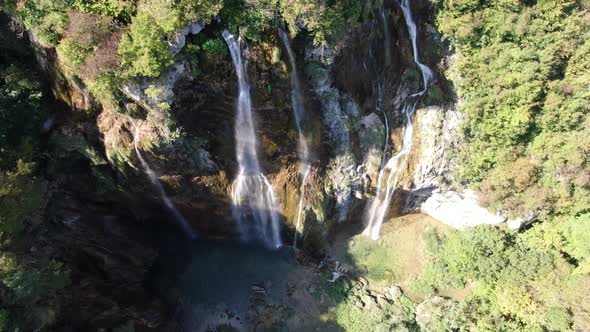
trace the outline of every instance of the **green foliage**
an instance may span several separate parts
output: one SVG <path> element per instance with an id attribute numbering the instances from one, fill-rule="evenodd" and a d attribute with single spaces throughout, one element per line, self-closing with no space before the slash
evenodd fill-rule
<path id="1" fill-rule="evenodd" d="M 34 167 L 34 163 L 26 163 L 19 160 L 17 165 L 14 170 L 4 171 L 0 171 L 0 239 L 5 240 L 13 236 L 22 229 L 24 219 L 41 206 L 45 186 L 44 182 L 34 177 L 32 173 Z"/>
<path id="2" fill-rule="evenodd" d="M 228 28 L 232 31 L 239 32 L 246 37 L 250 39 L 260 41 L 262 38 L 262 33 L 266 30 L 277 27 L 277 20 L 278 16 L 277 5 L 277 0 L 265 0 L 254 2 L 247 2 L 240 0 L 224 0 L 224 6 L 219 15 L 227 22 Z"/>
<path id="3" fill-rule="evenodd" d="M 106 105 L 113 104 L 118 100 L 118 94 L 117 90 L 121 83 L 122 79 L 113 73 L 102 73 L 95 78 L 95 80 L 88 83 L 88 87 L 91 93 L 100 101 Z"/>
<path id="4" fill-rule="evenodd" d="M 215 39 L 209 39 L 203 43 L 201 47 L 205 54 L 210 57 L 217 58 L 227 55 L 227 47 L 221 39 L 217 38 Z"/>
<path id="5" fill-rule="evenodd" d="M 351 0 L 337 1 L 331 2 L 329 6 L 325 1 L 313 0 L 279 0 L 279 4 L 281 13 L 293 33 L 297 33 L 300 29 L 300 23 L 302 22 L 306 29 L 310 31 L 314 34 L 314 43 L 319 46 L 326 46 L 335 41 L 347 28 L 355 25 L 361 17 L 363 9 L 363 2 L 359 0 Z"/>
<path id="6" fill-rule="evenodd" d="M 172 36 L 186 25 L 189 21 L 198 20 L 208 21 L 221 7 L 220 1 L 214 0 L 189 1 L 183 0 L 178 2 L 153 0 L 141 0 L 137 7 L 137 14 L 133 17 L 127 33 L 123 37 L 119 45 L 119 53 L 121 57 L 121 63 L 126 77 L 144 76 L 151 77 L 157 77 L 165 69 L 173 63 L 173 55 L 169 49 L 165 39 Z"/>
<path id="7" fill-rule="evenodd" d="M 218 14 L 223 6 L 223 0 L 177 0 L 174 5 L 179 9 L 182 14 L 185 21 L 190 22 L 200 21 L 205 23 L 209 22 L 212 17 Z"/>
<path id="8" fill-rule="evenodd" d="M 427 240 L 427 257 L 426 270 L 420 282 L 431 285 L 435 289 L 441 289 L 449 286 L 461 287 L 469 283 L 477 286 L 462 305 L 458 317 L 465 317 L 465 321 L 458 326 L 497 327 L 498 330 L 523 330 L 544 328 L 548 330 L 570 330 L 573 318 L 567 307 L 575 303 L 555 302 L 552 298 L 553 286 L 566 280 L 571 270 L 556 249 L 541 250 L 528 245 L 522 235 L 506 232 L 494 226 L 479 226 L 460 232 L 455 232 L 446 237 L 442 237 L 435 234 L 429 234 Z"/>
<path id="9" fill-rule="evenodd" d="M 333 313 L 336 322 L 346 331 L 405 331 L 415 329 L 414 322 L 415 303 L 403 295 L 394 301 L 386 301 L 378 305 L 371 300 L 364 290 L 360 287 L 355 286 L 349 289 L 344 292 L 344 283 L 339 282 L 331 287 L 341 289 L 337 298 L 330 297 L 338 304 Z M 370 307 L 363 308 L 359 308 L 362 300 Z"/>
<path id="10" fill-rule="evenodd" d="M 90 47 L 83 44 L 75 40 L 68 38 L 64 38 L 60 43 L 56 49 L 60 60 L 62 64 L 68 71 L 73 72 L 77 71 L 84 63 L 92 51 Z"/>
<path id="11" fill-rule="evenodd" d="M 55 261 L 51 261 L 43 262 L 43 264 L 27 265 L 18 262 L 17 256 L 5 253 L 0 256 L 0 278 L 7 287 L 12 291 L 14 303 L 21 303 L 34 302 L 39 298 L 43 296 L 51 296 L 58 290 L 62 289 L 70 283 L 68 274 L 63 269 L 62 264 Z"/>
<path id="12" fill-rule="evenodd" d="M 576 272 L 583 274 L 590 274 L 590 214 L 585 214 L 578 217 L 570 219 L 561 226 L 562 232 L 564 239 L 564 250 L 573 258 L 577 260 L 577 267 Z"/>
<path id="13" fill-rule="evenodd" d="M 121 64 L 125 72 L 125 76 L 131 77 L 138 76 L 157 77 L 164 69 L 173 64 L 172 55 L 164 39 L 167 29 L 173 29 L 175 22 L 166 22 L 160 18 L 156 18 L 150 13 L 143 9 L 133 19 L 132 23 L 129 27 L 128 33 L 123 36 L 119 45 L 119 53 L 121 57 Z M 165 29 L 157 23 L 164 23 Z M 173 16 L 173 14 L 168 14 L 168 16 Z"/>
<path id="14" fill-rule="evenodd" d="M 366 270 L 366 277 L 371 283 L 388 285 L 396 281 L 396 271 L 400 270 L 398 259 L 395 254 L 393 254 L 395 246 L 389 243 L 379 242 L 372 241 L 368 239 L 359 238 L 349 245 L 349 253 L 352 258 L 352 263 Z"/>
<path id="15" fill-rule="evenodd" d="M 61 36 L 67 28 L 68 24 L 68 18 L 66 12 L 71 6 L 71 0 L 29 0 L 24 2 L 23 8 L 17 8 L 17 15 L 27 30 L 30 30 L 37 39 L 43 44 L 49 46 L 55 46 L 58 42 Z"/>
<path id="16" fill-rule="evenodd" d="M 35 164 L 32 162 L 36 155 L 38 142 L 38 135 L 43 117 L 40 111 L 41 97 L 40 85 L 32 78 L 30 73 L 18 65 L 0 66 L 0 225 L 0 239 L 8 240 L 21 229 L 25 218 L 41 205 L 44 188 L 44 183 L 34 177 L 33 173 Z"/>
<path id="17" fill-rule="evenodd" d="M 85 12 L 97 14 L 114 17 L 128 16 L 134 9 L 135 1 L 125 0 L 74 0 L 73 7 L 78 10 Z"/>
<path id="18" fill-rule="evenodd" d="M 55 320 L 57 306 L 55 302 L 56 292 L 64 287 L 69 281 L 62 265 L 54 261 L 40 258 L 28 251 L 30 244 L 25 242 L 30 232 L 22 232 L 24 226 L 35 227 L 39 212 L 44 208 L 45 181 L 36 176 L 36 163 L 41 157 L 40 140 L 41 124 L 44 118 L 41 106 L 41 87 L 32 68 L 20 64 L 20 53 L 13 54 L 9 44 L 6 50 L 3 46 L 0 53 L 0 248 L 0 331 L 44 330 Z M 33 4 L 43 4 L 42 0 Z"/>
<path id="19" fill-rule="evenodd" d="M 479 0 L 467 1 L 443 0 L 438 2 L 437 24 L 444 36 L 452 41 L 459 58 L 452 65 L 448 75 L 455 81 L 459 98 L 463 101 L 459 106 L 465 116 L 463 138 L 466 144 L 459 157 L 462 167 L 460 178 L 483 190 L 491 207 L 501 208 L 512 216 L 536 213 L 542 218 L 552 214 L 576 214 L 590 209 L 587 174 L 590 170 L 588 160 L 590 141 L 588 134 L 588 115 L 590 108 L 590 95 L 588 91 L 590 60 L 587 33 L 590 26 L 589 13 L 583 10 L 583 5 L 575 1 L 499 1 Z"/>
<path id="20" fill-rule="evenodd" d="M 70 284 L 69 273 L 65 271 L 62 264 L 53 260 L 49 260 L 27 257 L 21 257 L 14 254 L 5 252 L 0 255 L 0 282 L 10 296 L 3 299 L 3 304 L 11 308 L 11 313 L 4 311 L 11 319 L 7 319 L 9 330 L 18 330 L 19 325 L 24 324 L 37 330 L 46 328 L 55 321 L 57 305 L 56 300 L 57 292 Z"/>

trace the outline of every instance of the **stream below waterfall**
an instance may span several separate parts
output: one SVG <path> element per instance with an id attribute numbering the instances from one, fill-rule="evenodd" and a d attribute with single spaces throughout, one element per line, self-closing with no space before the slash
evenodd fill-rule
<path id="1" fill-rule="evenodd" d="M 386 164 L 382 166 L 378 176 L 377 192 L 375 197 L 370 204 L 367 215 L 367 223 L 364 233 L 374 240 L 378 239 L 380 234 L 381 228 L 388 212 L 391 201 L 399 180 L 399 171 L 406 155 L 411 151 L 413 140 L 413 125 L 412 118 L 415 112 L 418 101 L 428 90 L 428 86 L 432 82 L 434 77 L 432 71 L 420 61 L 419 49 L 417 43 L 417 28 L 412 14 L 409 0 L 400 0 L 399 4 L 405 19 L 412 46 L 414 58 L 414 62 L 421 72 L 423 81 L 421 90 L 406 97 L 402 105 L 402 111 L 406 118 L 404 124 L 402 141 L 400 150 L 392 156 Z M 388 26 L 386 16 L 382 15 L 384 27 Z M 387 147 L 389 133 L 387 133 L 385 146 Z M 385 159 L 386 153 L 381 157 Z M 385 180 L 386 171 L 388 174 Z"/>

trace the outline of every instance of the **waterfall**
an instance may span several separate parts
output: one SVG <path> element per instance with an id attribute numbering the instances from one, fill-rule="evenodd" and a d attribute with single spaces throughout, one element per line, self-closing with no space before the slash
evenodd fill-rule
<path id="1" fill-rule="evenodd" d="M 155 172 L 152 170 L 147 162 L 143 157 L 139 149 L 138 144 L 139 139 L 140 135 L 140 131 L 139 126 L 135 125 L 135 129 L 133 137 L 133 143 L 135 152 L 145 172 L 152 183 L 157 189 L 160 197 L 165 206 L 169 210 L 184 232 L 192 239 L 196 238 L 196 235 L 185 218 L 178 210 L 175 205 L 168 196 L 163 186 Z"/>
<path id="2" fill-rule="evenodd" d="M 378 178 L 377 190 L 376 195 L 371 204 L 368 213 L 368 219 L 367 226 L 364 233 L 375 240 L 379 238 L 379 234 L 392 197 L 399 179 L 399 168 L 400 160 L 410 151 L 412 146 L 413 130 L 412 117 L 416 109 L 418 99 L 426 93 L 429 85 L 433 78 L 433 73 L 427 66 L 420 62 L 417 41 L 417 29 L 411 11 L 409 0 L 400 0 L 400 4 L 406 23 L 412 44 L 414 59 L 415 64 L 418 66 L 422 74 L 423 82 L 422 90 L 408 96 L 404 101 L 402 106 L 402 110 L 406 117 L 403 135 L 401 150 L 392 157 L 381 169 Z M 385 182 L 385 188 L 383 189 L 382 182 L 386 172 L 388 172 L 387 178 Z"/>
<path id="3" fill-rule="evenodd" d="M 296 221 L 296 225 L 293 243 L 293 247 L 296 248 L 297 244 L 298 233 L 300 229 L 303 216 L 304 190 L 310 170 L 309 150 L 307 140 L 302 129 L 302 123 L 305 112 L 301 87 L 297 71 L 295 55 L 291 47 L 287 33 L 283 29 L 279 29 L 279 34 L 287 51 L 291 69 L 291 84 L 292 88 L 291 93 L 291 99 L 292 107 L 298 132 L 298 151 L 300 162 L 300 167 L 301 181 L 299 189 L 299 198 Z"/>
<path id="4" fill-rule="evenodd" d="M 223 30 L 222 34 L 228 46 L 235 69 L 238 82 L 238 98 L 236 108 L 235 130 L 236 154 L 239 169 L 237 177 L 232 185 L 233 214 L 244 241 L 257 240 L 272 248 L 279 248 L 282 244 L 279 229 L 279 218 L 275 194 L 271 185 L 267 178 L 262 174 L 256 150 L 257 146 L 251 103 L 250 90 L 246 75 L 246 66 L 242 58 L 240 41 L 227 30 Z"/>

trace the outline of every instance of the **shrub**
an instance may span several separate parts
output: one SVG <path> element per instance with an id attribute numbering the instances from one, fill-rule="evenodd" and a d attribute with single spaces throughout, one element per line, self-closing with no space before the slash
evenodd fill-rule
<path id="1" fill-rule="evenodd" d="M 135 1 L 123 0 L 74 0 L 74 8 L 84 12 L 98 14 L 107 16 L 116 17 L 129 16 L 132 12 L 134 8 Z"/>
<path id="2" fill-rule="evenodd" d="M 574 303 L 556 303 L 550 299 L 553 295 L 554 289 L 562 287 L 554 284 L 567 280 L 569 271 L 566 262 L 559 258 L 559 251 L 554 248 L 543 250 L 531 247 L 527 243 L 521 236 L 504 231 L 494 226 L 479 226 L 459 232 L 455 232 L 446 237 L 430 234 L 427 239 L 427 260 L 424 274 L 419 284 L 422 288 L 429 284 L 437 288 L 450 284 L 456 288 L 469 283 L 477 287 L 464 301 L 461 315 L 455 315 L 455 319 L 462 319 L 461 324 L 446 321 L 445 325 L 459 327 L 476 326 L 480 329 L 519 330 L 550 328 L 556 324 L 561 326 L 571 321 L 571 314 L 566 307 Z M 560 322 L 546 320 L 547 315 L 559 315 Z"/>
<path id="3" fill-rule="evenodd" d="M 590 208 L 586 185 L 590 170 L 587 157 L 590 145 L 586 127 L 590 102 L 587 86 L 590 79 L 588 75 L 590 42 L 583 37 L 590 26 L 587 12 L 581 3 L 574 1 L 547 2 L 542 1 L 466 1 L 444 0 L 438 2 L 437 25 L 444 36 L 452 41 L 458 56 L 447 73 L 455 81 L 458 96 L 463 102 L 458 106 L 464 115 L 463 138 L 465 143 L 459 154 L 461 171 L 458 177 L 477 189 L 483 189 L 491 206 L 502 209 L 514 216 L 535 213 L 544 219 L 553 214 L 578 213 Z"/>
<path id="4" fill-rule="evenodd" d="M 76 40 L 70 38 L 66 38 L 62 40 L 57 48 L 57 52 L 61 63 L 65 69 L 73 73 L 78 71 L 81 66 L 85 63 L 86 59 L 92 51 L 90 47 L 85 45 L 81 43 Z"/>
<path id="5" fill-rule="evenodd" d="M 227 47 L 221 39 L 217 38 L 215 39 L 209 39 L 203 43 L 202 48 L 202 49 L 208 57 L 214 58 L 214 59 L 222 57 L 226 55 L 227 55 Z"/>
<path id="6" fill-rule="evenodd" d="M 44 182 L 35 178 L 32 174 L 35 165 L 32 163 L 26 163 L 19 160 L 14 170 L 6 171 L 0 171 L 0 239 L 6 240 L 14 235 L 22 229 L 23 223 L 25 218 L 31 215 L 33 211 L 40 208 L 43 196 L 45 186 Z"/>
<path id="7" fill-rule="evenodd" d="M 147 1 L 140 4 L 137 15 L 134 17 L 127 33 L 123 35 L 120 43 L 118 52 L 121 57 L 121 64 L 124 69 L 125 76 L 130 77 L 139 76 L 156 77 L 160 75 L 162 71 L 172 64 L 172 55 L 164 38 L 169 34 L 173 32 L 180 27 L 179 13 L 173 9 L 168 2 Z"/>
<path id="8" fill-rule="evenodd" d="M 32 0 L 28 1 L 24 1 L 24 5 L 20 7 L 17 6 L 17 15 L 26 28 L 31 31 L 36 38 L 43 44 L 47 46 L 55 46 L 58 42 L 62 34 L 66 31 L 68 24 L 68 17 L 66 12 L 69 8 L 70 4 L 68 0 L 58 0 L 54 1 L 42 0 Z"/>
<path id="9" fill-rule="evenodd" d="M 577 267 L 576 271 L 581 274 L 590 274 L 590 213 L 586 213 L 586 214 L 570 219 L 561 226 L 561 232 L 564 238 L 564 248 L 569 255 L 577 261 Z"/>
<path id="10" fill-rule="evenodd" d="M 210 19 L 218 13 L 224 5 L 224 0 L 178 0 L 176 4 L 183 16 L 186 21 L 199 21 L 207 23 Z"/>

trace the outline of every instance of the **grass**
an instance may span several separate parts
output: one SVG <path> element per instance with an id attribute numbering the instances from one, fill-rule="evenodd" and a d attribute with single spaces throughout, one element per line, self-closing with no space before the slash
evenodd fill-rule
<path id="1" fill-rule="evenodd" d="M 359 269 L 367 271 L 365 276 L 371 284 L 387 286 L 389 284 L 398 282 L 401 276 L 401 269 L 398 255 L 392 243 L 386 238 L 376 242 L 364 237 L 360 237 L 349 243 L 349 253 L 352 258 L 352 263 Z"/>

